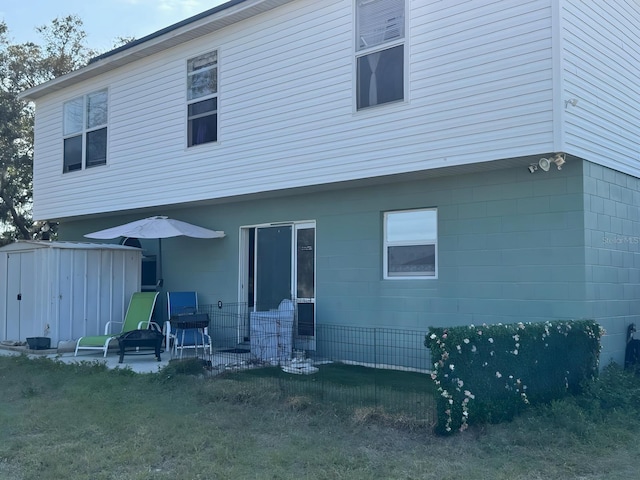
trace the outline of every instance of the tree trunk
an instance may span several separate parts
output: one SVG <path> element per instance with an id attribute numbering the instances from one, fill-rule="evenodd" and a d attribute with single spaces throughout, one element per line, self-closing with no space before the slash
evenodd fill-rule
<path id="1" fill-rule="evenodd" d="M 12 217 L 14 225 L 18 230 L 23 239 L 29 240 L 32 239 L 32 233 L 28 228 L 26 224 L 25 220 L 22 215 L 19 214 L 15 208 L 13 202 L 11 198 L 7 198 L 5 190 L 0 195 L 8 209 Z"/>

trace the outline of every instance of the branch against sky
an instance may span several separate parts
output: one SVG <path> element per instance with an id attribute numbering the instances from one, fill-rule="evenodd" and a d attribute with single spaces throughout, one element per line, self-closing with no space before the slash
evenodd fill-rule
<path id="1" fill-rule="evenodd" d="M 45 41 L 41 44 L 32 43 L 14 44 L 8 40 L 8 27 L 4 22 L 0 22 L 0 233 L 5 241 L 17 238 L 32 239 L 38 235 L 38 228 L 33 223 L 31 214 L 32 191 L 33 138 L 34 110 L 32 104 L 18 99 L 18 94 L 22 91 L 67 73 L 83 66 L 96 52 L 85 46 L 86 34 L 82 28 L 83 22 L 76 16 L 71 15 L 63 18 L 56 18 L 50 24 L 37 28 Z"/>

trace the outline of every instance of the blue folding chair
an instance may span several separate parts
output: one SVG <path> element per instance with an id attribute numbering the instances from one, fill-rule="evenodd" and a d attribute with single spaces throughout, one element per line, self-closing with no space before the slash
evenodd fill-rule
<path id="1" fill-rule="evenodd" d="M 176 324 L 178 319 L 184 319 L 197 314 L 198 309 L 197 292 L 167 292 L 168 318 L 170 319 L 166 322 L 165 329 L 166 347 L 168 351 L 172 351 L 176 357 L 179 350 L 181 359 L 184 349 L 192 349 L 197 353 L 198 348 L 202 348 L 204 353 L 208 353 L 212 356 L 212 345 L 211 338 L 208 334 L 208 328 L 178 328 Z M 174 319 L 174 325 L 170 322 Z M 170 348 L 172 343 L 173 349 Z"/>

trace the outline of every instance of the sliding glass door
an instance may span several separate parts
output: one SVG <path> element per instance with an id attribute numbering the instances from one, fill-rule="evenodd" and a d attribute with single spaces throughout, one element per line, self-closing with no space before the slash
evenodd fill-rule
<path id="1" fill-rule="evenodd" d="M 280 226 L 260 227 L 256 229 L 255 278 L 255 311 L 263 311 L 277 309 L 282 299 L 292 299 L 291 277 L 292 273 L 292 225 Z"/>
<path id="2" fill-rule="evenodd" d="M 295 225 L 295 276 L 297 311 L 297 324 L 296 333 L 298 338 L 315 336 L 315 224 L 305 223 Z M 315 349 L 315 344 L 310 343 L 296 346 L 301 349 Z M 308 337 L 308 341 L 313 340 Z"/>
<path id="3" fill-rule="evenodd" d="M 243 228 L 241 238 L 241 269 L 240 300 L 248 303 L 250 311 L 267 311 L 277 309 L 283 299 L 292 299 L 296 304 L 297 318 L 295 332 L 297 337 L 307 337 L 311 338 L 315 336 L 315 275 L 316 255 L 315 222 L 287 222 L 275 224 L 263 225 Z M 303 348 L 311 348 L 310 343 Z"/>

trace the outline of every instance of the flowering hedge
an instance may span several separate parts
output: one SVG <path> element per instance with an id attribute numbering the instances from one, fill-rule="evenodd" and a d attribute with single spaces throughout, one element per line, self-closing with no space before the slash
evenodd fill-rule
<path id="1" fill-rule="evenodd" d="M 597 377 L 600 348 L 600 337 L 604 332 L 594 320 L 552 321 L 537 323 L 523 323 L 441 328 L 431 327 L 425 341 L 435 362 L 432 377 L 439 393 L 437 401 L 438 419 L 436 431 L 443 434 L 466 429 L 469 424 L 507 421 L 530 404 L 545 402 L 560 398 L 568 393 L 579 393 L 585 381 Z"/>

